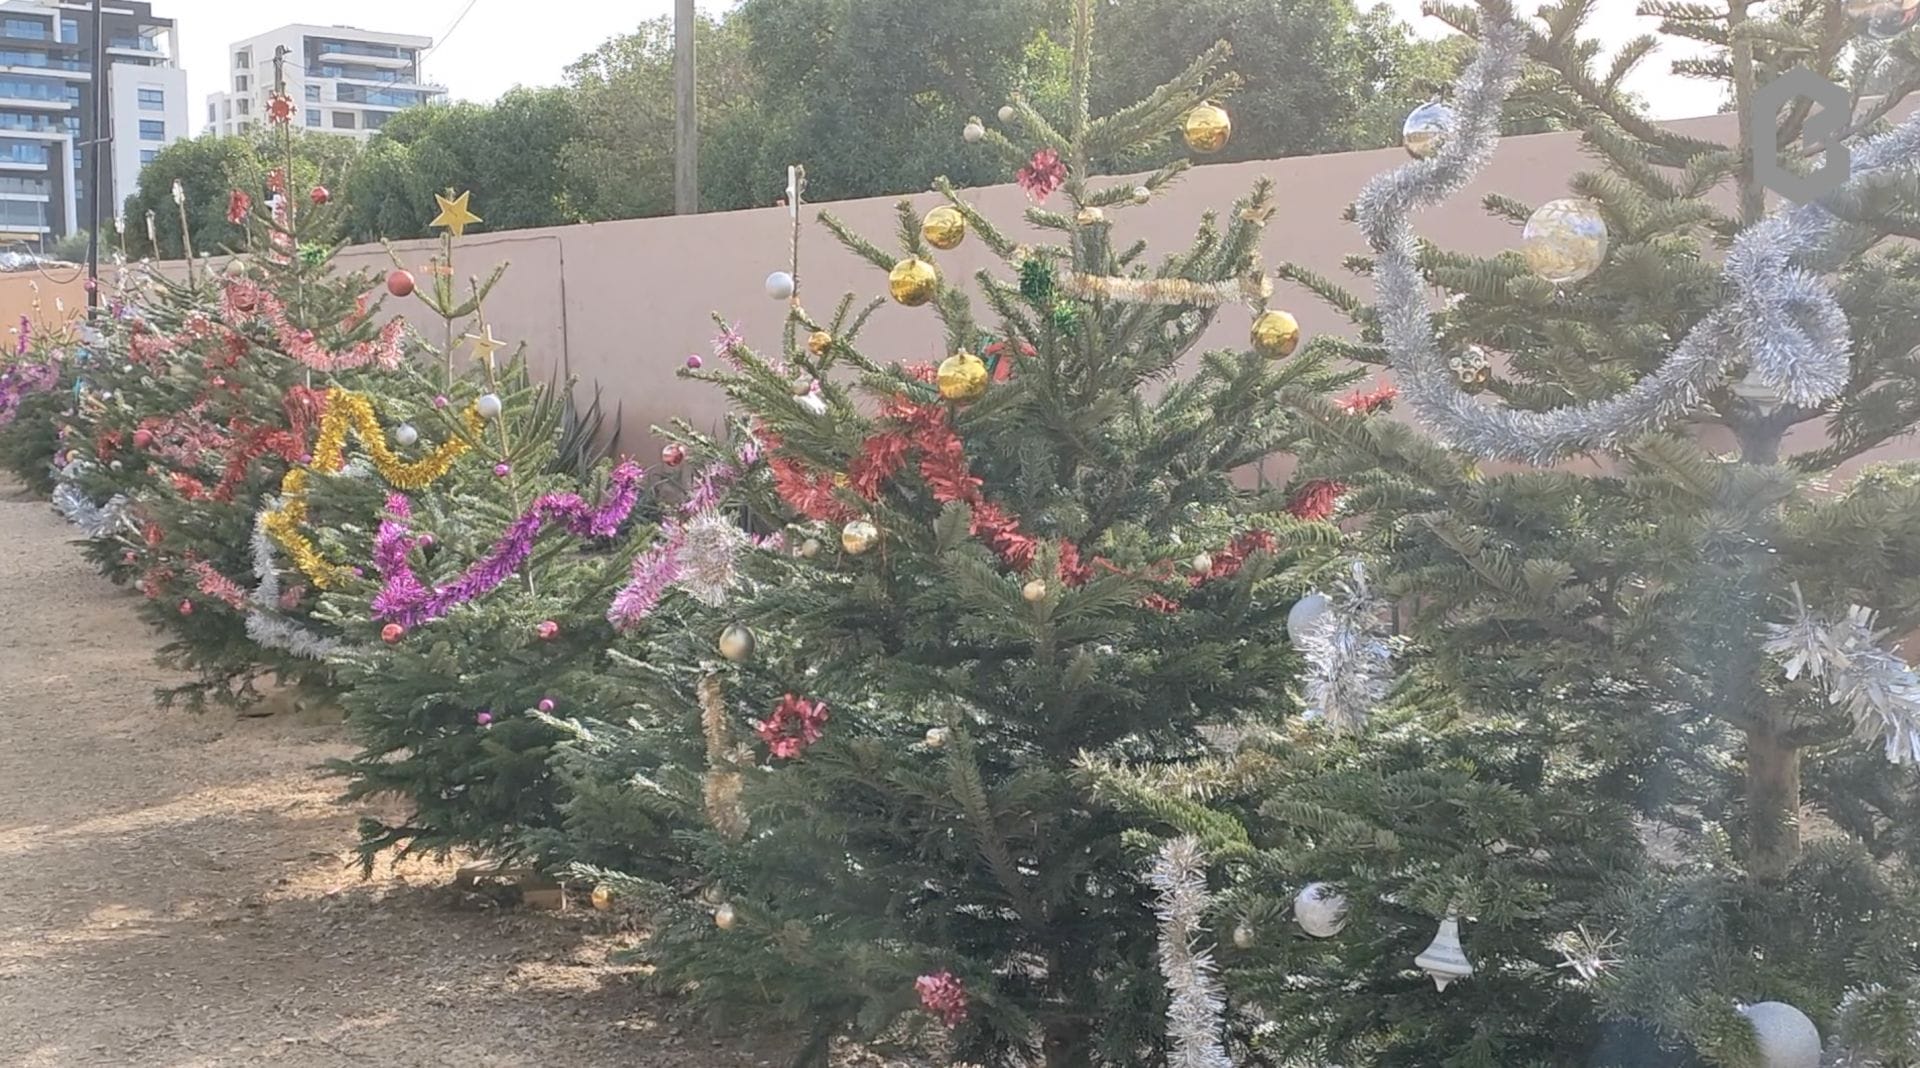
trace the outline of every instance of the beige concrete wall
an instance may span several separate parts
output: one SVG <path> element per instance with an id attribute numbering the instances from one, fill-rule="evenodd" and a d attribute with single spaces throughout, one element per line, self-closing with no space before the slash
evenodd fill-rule
<path id="1" fill-rule="evenodd" d="M 586 387 L 599 383 L 610 406 L 620 405 L 625 446 L 641 456 L 651 452 L 647 428 L 681 416 L 702 427 L 716 423 L 725 405 L 715 390 L 675 376 L 688 352 L 708 353 L 714 312 L 740 323 L 750 343 L 764 350 L 777 347 L 786 306 L 763 293 L 765 275 L 786 266 L 790 223 L 785 208 L 773 208 L 488 234 L 477 227 L 458 246 L 457 274 L 483 277 L 498 262 L 512 265 L 487 304 L 488 317 L 501 338 L 524 340 L 537 370 L 576 375 Z M 1145 206 L 1110 209 L 1116 245 L 1144 237 L 1155 254 L 1186 249 L 1203 211 L 1225 211 L 1262 175 L 1275 179 L 1280 211 L 1268 229 L 1262 251 L 1269 266 L 1289 260 L 1350 283 L 1341 260 L 1365 249 L 1357 229 L 1340 216 L 1367 179 L 1406 160 L 1397 148 L 1375 151 L 1195 168 L 1174 190 Z M 1480 198 L 1496 191 L 1533 203 L 1565 194 L 1570 176 L 1593 163 L 1583 157 L 1575 134 L 1507 139 L 1487 172 L 1443 208 L 1429 211 L 1416 222 L 1422 234 L 1447 248 L 1487 254 L 1513 246 L 1517 228 L 1486 216 Z M 885 293 L 885 276 L 841 248 L 807 209 L 801 249 L 802 292 L 808 307 L 824 317 L 846 291 L 863 300 Z M 942 358 L 940 329 L 932 311 L 887 304 L 875 314 L 862 338 L 862 350 L 878 359 L 935 360 Z M 885 248 L 892 241 L 896 196 L 830 204 L 835 213 Z M 1027 200 L 1017 186 L 1005 185 L 967 191 L 964 196 L 1005 229 L 1020 234 Z M 1348 330 L 1345 321 L 1309 295 L 1282 287 L 1274 303 L 1293 311 L 1309 333 Z M 999 263 L 975 240 L 938 259 L 943 275 L 954 280 Z M 1242 347 L 1251 313 L 1243 308 L 1227 308 L 1205 340 L 1208 347 Z M 1730 118 L 1717 116 L 1675 124 L 1697 134 L 1731 141 Z M 341 259 L 348 266 L 386 267 L 388 249 L 372 246 L 349 250 Z M 402 261 L 418 267 L 439 247 L 435 240 L 393 245 Z M 939 199 L 926 193 L 914 199 L 925 210 Z M 388 301 L 388 309 L 405 311 L 405 302 Z M 1908 441 L 1902 454 L 1920 454 Z M 488 205 L 472 205 L 484 218 Z"/>

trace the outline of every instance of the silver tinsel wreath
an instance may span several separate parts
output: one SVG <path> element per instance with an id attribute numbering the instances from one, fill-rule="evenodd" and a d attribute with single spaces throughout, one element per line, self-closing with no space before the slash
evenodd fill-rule
<path id="1" fill-rule="evenodd" d="M 1741 234 L 1727 256 L 1722 274 L 1732 298 L 1689 330 L 1657 372 L 1612 398 L 1540 413 L 1484 405 L 1461 389 L 1434 334 L 1409 216 L 1414 210 L 1438 204 L 1461 189 L 1490 159 L 1497 144 L 1501 107 L 1521 68 L 1528 31 L 1489 16 L 1486 40 L 1455 89 L 1456 125 L 1438 153 L 1375 178 L 1363 190 L 1356 207 L 1358 221 L 1377 256 L 1374 272 L 1381 329 L 1402 390 L 1419 415 L 1448 443 L 1484 458 L 1515 458 L 1541 466 L 1573 453 L 1604 448 L 1682 415 L 1741 361 L 1749 364 L 1751 377 L 1792 404 L 1815 405 L 1838 394 L 1847 381 L 1850 367 L 1848 325 L 1836 300 L 1811 269 L 1854 235 L 1825 204 L 1856 195 L 1913 169 L 1920 154 L 1920 112 L 1890 132 L 1853 147 L 1850 178 L 1830 199 L 1784 208 Z"/>

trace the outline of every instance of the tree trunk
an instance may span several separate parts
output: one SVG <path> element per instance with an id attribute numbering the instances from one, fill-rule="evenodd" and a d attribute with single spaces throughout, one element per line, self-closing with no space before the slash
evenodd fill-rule
<path id="1" fill-rule="evenodd" d="M 1775 881 L 1784 877 L 1799 857 L 1801 780 L 1799 750 L 1791 746 L 1773 724 L 1762 723 L 1749 730 L 1747 750 L 1748 868 L 1754 880 Z"/>
<path id="2" fill-rule="evenodd" d="M 1070 1019 L 1056 1018 L 1046 1023 L 1044 1039 L 1044 1063 L 1047 1068 L 1090 1068 L 1092 1063 L 1090 1045 L 1086 1027 Z"/>

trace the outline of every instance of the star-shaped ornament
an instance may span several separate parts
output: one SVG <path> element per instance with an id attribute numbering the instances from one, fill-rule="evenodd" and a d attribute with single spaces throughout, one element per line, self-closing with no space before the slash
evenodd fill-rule
<path id="1" fill-rule="evenodd" d="M 444 227 L 457 237 L 464 235 L 464 229 L 468 224 L 483 222 L 481 218 L 470 211 L 469 206 L 470 190 L 452 198 L 436 193 L 435 198 L 440 211 L 430 224 L 435 227 Z"/>
<path id="2" fill-rule="evenodd" d="M 476 359 L 488 362 L 492 361 L 494 353 L 505 344 L 494 336 L 490 324 L 485 324 L 480 334 L 465 334 L 462 338 L 473 345 Z"/>

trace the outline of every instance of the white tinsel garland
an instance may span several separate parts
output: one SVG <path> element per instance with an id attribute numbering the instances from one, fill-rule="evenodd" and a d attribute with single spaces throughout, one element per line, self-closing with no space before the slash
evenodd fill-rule
<path id="1" fill-rule="evenodd" d="M 56 510 L 90 539 L 97 540 L 110 536 L 120 528 L 125 520 L 128 501 L 124 495 L 116 494 L 103 505 L 96 505 L 77 484 L 78 477 L 85 469 L 85 461 L 75 461 L 60 469 L 51 499 Z"/>
<path id="2" fill-rule="evenodd" d="M 1398 385 L 1418 413 L 1450 444 L 1486 458 L 1516 458 L 1542 466 L 1572 453 L 1603 448 L 1682 415 L 1737 362 L 1746 361 L 1753 377 L 1795 405 L 1815 405 L 1837 394 L 1845 385 L 1850 365 L 1847 321 L 1827 287 L 1807 269 L 1850 237 L 1850 229 L 1820 201 L 1788 207 L 1742 233 L 1727 256 L 1723 273 L 1732 299 L 1689 330 L 1657 372 L 1612 398 L 1540 413 L 1487 406 L 1461 389 L 1434 334 L 1409 216 L 1413 210 L 1438 204 L 1463 187 L 1490 159 L 1497 144 L 1502 103 L 1521 69 L 1527 32 L 1520 26 L 1488 19 L 1488 37 L 1454 90 L 1456 122 L 1439 152 L 1371 180 L 1357 201 L 1357 218 L 1377 256 L 1374 272 L 1383 340 L 1400 378 Z M 1832 198 L 1854 196 L 1900 175 L 1920 162 L 1920 112 L 1892 131 L 1853 148 L 1850 178 Z"/>
<path id="3" fill-rule="evenodd" d="M 726 603 L 729 592 L 738 580 L 738 555 L 751 544 L 751 538 L 739 525 L 710 507 L 685 523 L 676 561 L 679 569 L 679 584 L 695 599 L 710 607 L 720 607 Z"/>
<path id="4" fill-rule="evenodd" d="M 1805 675 L 1823 684 L 1831 704 L 1844 706 L 1853 719 L 1857 738 L 1882 740 L 1889 762 L 1920 765 L 1920 675 L 1888 646 L 1888 630 L 1875 630 L 1873 610 L 1853 604 L 1837 621 L 1807 608 L 1797 585 L 1793 589 L 1794 615 L 1787 623 L 1771 624 L 1764 649 L 1780 663 L 1789 681 Z"/>
<path id="5" fill-rule="evenodd" d="M 1160 920 L 1159 957 L 1170 999 L 1166 1022 L 1171 1048 L 1167 1068 L 1231 1068 L 1222 1043 L 1224 1000 L 1214 975 L 1215 967 L 1211 952 L 1200 945 L 1209 898 L 1205 876 L 1205 857 L 1198 841 L 1184 836 L 1163 845 L 1154 862 L 1149 880 L 1158 893 L 1156 911 Z"/>
<path id="6" fill-rule="evenodd" d="M 1351 581 L 1340 583 L 1329 600 L 1328 607 L 1291 639 L 1309 663 L 1304 686 L 1307 716 L 1324 719 L 1339 732 L 1362 729 L 1370 713 L 1384 700 L 1392 686 L 1391 665 L 1395 641 L 1388 635 L 1384 619 L 1386 604 L 1371 593 L 1363 563 L 1354 562 Z"/>
<path id="7" fill-rule="evenodd" d="M 278 614 L 281 591 L 275 561 L 274 546 L 265 526 L 265 516 L 281 507 L 280 499 L 269 497 L 256 515 L 251 540 L 251 556 L 256 585 L 250 596 L 251 607 L 246 615 L 245 626 L 249 639 L 262 647 L 283 650 L 305 659 L 324 660 L 345 647 L 340 641 L 317 634 L 310 629 Z"/>

